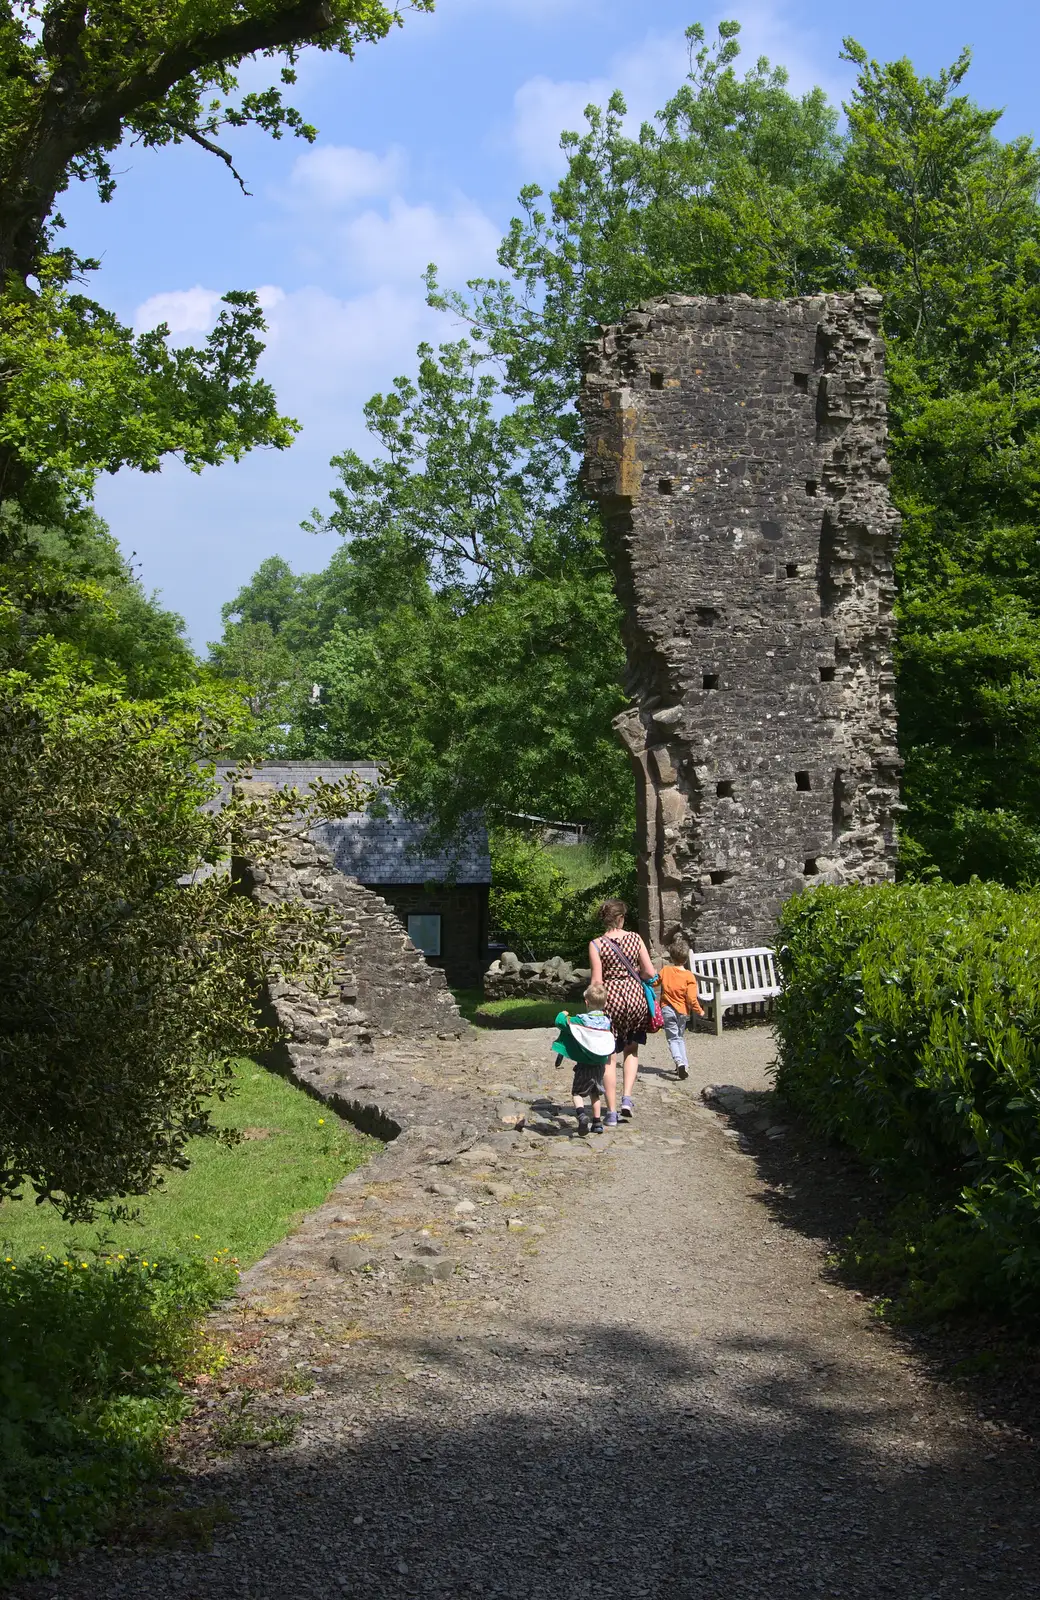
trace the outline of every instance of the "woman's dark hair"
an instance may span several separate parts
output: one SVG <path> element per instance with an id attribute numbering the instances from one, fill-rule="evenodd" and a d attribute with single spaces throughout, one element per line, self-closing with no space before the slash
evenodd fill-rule
<path id="1" fill-rule="evenodd" d="M 608 928 L 619 921 L 623 921 L 628 911 L 628 905 L 621 899 L 610 899 L 605 901 L 600 905 L 598 915 L 604 927 Z"/>

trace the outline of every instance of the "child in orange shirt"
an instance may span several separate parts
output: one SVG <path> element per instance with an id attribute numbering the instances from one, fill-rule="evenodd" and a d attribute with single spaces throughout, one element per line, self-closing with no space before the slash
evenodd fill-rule
<path id="1" fill-rule="evenodd" d="M 684 1037 L 690 1013 L 703 1016 L 704 1012 L 699 1002 L 697 980 L 687 965 L 690 951 L 689 944 L 678 932 L 669 943 L 669 961 L 660 968 L 661 1006 L 665 1034 L 678 1078 L 685 1079 L 690 1075 Z"/>

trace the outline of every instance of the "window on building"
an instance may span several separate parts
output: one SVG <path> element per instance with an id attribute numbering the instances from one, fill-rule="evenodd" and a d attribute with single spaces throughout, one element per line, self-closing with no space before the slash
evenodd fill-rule
<path id="1" fill-rule="evenodd" d="M 440 957 L 442 950 L 441 927 L 442 919 L 440 914 L 432 913 L 408 914 L 407 921 L 407 931 L 412 943 L 428 957 Z"/>

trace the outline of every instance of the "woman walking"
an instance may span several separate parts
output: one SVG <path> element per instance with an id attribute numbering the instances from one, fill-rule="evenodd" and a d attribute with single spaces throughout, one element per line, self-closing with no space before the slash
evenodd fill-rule
<path id="1" fill-rule="evenodd" d="M 616 1068 L 619 1056 L 623 1062 L 623 1091 L 620 1112 L 622 1119 L 630 1121 L 634 1110 L 632 1095 L 638 1071 L 638 1047 L 645 1042 L 648 1007 L 641 981 L 656 982 L 657 974 L 639 933 L 623 930 L 628 907 L 622 900 L 606 900 L 599 911 L 605 934 L 588 945 L 592 984 L 602 983 L 606 991 L 606 1000 L 603 1008 L 610 1020 L 617 1047 L 605 1073 L 606 1126 L 616 1126 L 618 1121 L 616 1105 Z"/>

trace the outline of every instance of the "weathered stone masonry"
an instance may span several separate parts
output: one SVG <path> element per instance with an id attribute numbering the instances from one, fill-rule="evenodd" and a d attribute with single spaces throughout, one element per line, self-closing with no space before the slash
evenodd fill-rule
<path id="1" fill-rule="evenodd" d="M 636 768 L 642 837 L 641 924 L 655 946 L 680 922 L 702 950 L 771 941 L 779 908 L 789 895 L 812 883 L 886 880 L 893 870 L 899 772 L 891 658 L 894 550 L 899 521 L 887 497 L 885 388 L 879 330 L 880 295 L 865 291 L 781 301 L 671 295 L 642 305 L 588 348 L 582 404 L 587 442 L 585 481 L 601 507 L 625 616 L 632 708 L 617 721 Z"/>
<path id="2" fill-rule="evenodd" d="M 258 865 L 246 840 L 232 862 L 232 873 L 241 890 L 263 904 L 300 900 L 328 912 L 339 937 L 332 964 L 331 986 L 325 991 L 271 973 L 260 998 L 263 1020 L 279 1034 L 266 1062 L 322 1097 L 361 1128 L 383 1138 L 393 1138 L 412 1123 L 438 1121 L 450 1127 L 469 1106 L 402 1079 L 386 1050 L 398 1041 L 406 1061 L 437 1040 L 457 1040 L 465 1028 L 443 972 L 429 965 L 408 938 L 404 928 L 386 901 L 336 869 L 329 850 L 309 839 L 296 837 L 292 824 L 277 824 L 273 831 L 279 842 Z M 249 790 L 262 796 L 271 786 L 253 782 Z"/>

